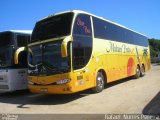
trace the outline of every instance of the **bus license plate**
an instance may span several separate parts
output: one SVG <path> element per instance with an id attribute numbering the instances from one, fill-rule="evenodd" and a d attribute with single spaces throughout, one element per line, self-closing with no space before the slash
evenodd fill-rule
<path id="1" fill-rule="evenodd" d="M 48 90 L 48 88 L 40 88 L 40 91 L 43 92 L 47 92 Z"/>

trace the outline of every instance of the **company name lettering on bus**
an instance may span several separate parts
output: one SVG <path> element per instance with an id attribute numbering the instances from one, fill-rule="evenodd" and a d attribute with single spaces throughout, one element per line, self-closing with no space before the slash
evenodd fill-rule
<path id="1" fill-rule="evenodd" d="M 77 20 L 77 25 L 83 28 L 81 29 L 84 29 L 85 33 L 90 34 L 91 32 L 91 30 L 85 25 L 85 21 L 84 23 L 79 17 Z"/>
<path id="2" fill-rule="evenodd" d="M 121 47 L 120 47 L 113 43 L 110 43 L 110 50 L 108 51 L 113 52 L 117 52 L 130 53 L 131 51 L 131 49 L 124 44 L 123 43 Z"/>

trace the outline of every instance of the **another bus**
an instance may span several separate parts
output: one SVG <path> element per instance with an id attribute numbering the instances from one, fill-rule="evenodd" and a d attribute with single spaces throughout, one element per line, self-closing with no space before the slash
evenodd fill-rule
<path id="1" fill-rule="evenodd" d="M 27 89 L 27 52 L 25 49 L 26 46 L 29 41 L 30 41 L 31 31 L 22 31 L 10 30 L 12 31 L 8 31 L 0 32 L 0 92 L 11 92 L 16 90 L 20 90 Z"/>
<path id="2" fill-rule="evenodd" d="M 102 91 L 104 89 L 104 85 L 117 80 L 128 77 L 133 76 L 137 78 L 144 75 L 146 71 L 150 68 L 150 54 L 148 42 L 148 38 L 141 34 L 116 23 L 110 21 L 105 19 L 83 11 L 73 10 L 52 15 L 41 20 L 37 22 L 33 31 L 30 44 L 28 44 L 28 78 L 28 86 L 31 92 L 39 93 L 60 94 L 68 94 L 73 93 L 87 89 L 92 88 L 93 91 L 97 93 Z"/>

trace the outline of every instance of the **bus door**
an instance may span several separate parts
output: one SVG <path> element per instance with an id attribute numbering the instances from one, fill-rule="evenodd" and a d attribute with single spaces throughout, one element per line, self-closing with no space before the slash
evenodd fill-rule
<path id="1" fill-rule="evenodd" d="M 85 89 L 86 87 L 87 85 L 88 87 L 89 81 L 89 75 L 87 69 L 83 68 L 85 69 L 75 71 L 73 72 L 74 74 L 73 73 L 74 77 L 73 75 L 74 81 L 74 85 L 75 85 L 77 89 Z"/>
<path id="2" fill-rule="evenodd" d="M 85 87 L 87 84 L 87 86 L 90 85 L 89 78 L 89 71 L 87 67 L 88 65 L 88 63 L 91 57 L 92 51 L 92 42 L 93 44 L 92 36 L 91 19 L 89 15 L 82 14 L 78 14 L 75 20 L 73 31 L 73 35 L 72 52 L 72 64 L 74 72 L 74 79 L 76 80 L 75 84 Z M 82 87 L 81 89 L 83 89 Z"/>
<path id="3" fill-rule="evenodd" d="M 89 82 L 89 70 L 87 66 L 88 61 L 89 63 L 90 56 L 87 56 L 87 51 L 88 51 L 88 52 L 92 50 L 88 50 L 87 49 L 85 46 L 79 47 L 75 46 L 74 44 L 77 44 L 73 42 L 73 56 L 72 62 L 74 74 L 73 73 L 74 77 L 76 87 L 77 86 L 81 88 L 79 89 L 83 89 L 84 86 L 84 89 L 86 85 L 89 84 L 90 80 Z M 83 38 L 84 40 L 86 39 L 84 38 Z"/>

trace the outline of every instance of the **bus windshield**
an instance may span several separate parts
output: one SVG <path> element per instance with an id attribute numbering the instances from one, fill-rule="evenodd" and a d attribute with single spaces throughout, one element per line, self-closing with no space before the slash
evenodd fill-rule
<path id="1" fill-rule="evenodd" d="M 28 58 L 29 69 L 28 71 L 30 75 L 46 75 L 62 73 L 69 72 L 70 68 L 70 59 L 69 57 L 63 58 L 61 55 L 61 46 L 62 40 L 57 40 L 59 41 L 50 42 L 39 45 L 36 45 L 29 48 L 31 52 L 29 53 Z"/>
<path id="2" fill-rule="evenodd" d="M 13 46 L 4 46 L 6 47 L 1 47 L 0 50 L 0 68 L 9 67 L 10 67 L 14 64 L 12 64 L 13 58 Z"/>
<path id="3" fill-rule="evenodd" d="M 13 54 L 13 44 L 14 42 L 12 38 L 13 38 L 12 35 L 12 33 L 10 32 L 4 32 L 0 33 L 0 68 L 4 67 L 8 67 L 12 66 Z"/>
<path id="4" fill-rule="evenodd" d="M 71 24 L 72 26 L 73 13 L 66 13 L 64 14 L 56 15 L 47 19 L 45 19 L 37 23 L 32 34 L 31 44 L 33 42 L 34 42 L 42 40 L 49 39 L 57 37 L 67 36 L 68 35 L 71 33 Z"/>
<path id="5" fill-rule="evenodd" d="M 12 33 L 10 32 L 6 32 L 4 33 L 0 33 L 0 47 L 8 46 L 9 45 L 13 45 Z"/>

